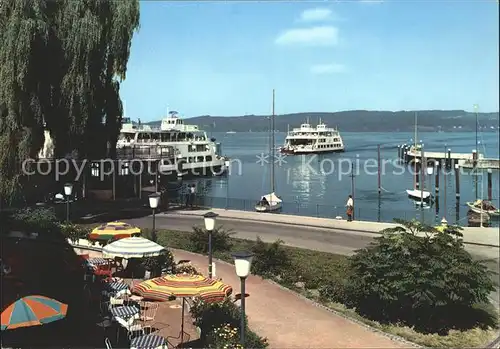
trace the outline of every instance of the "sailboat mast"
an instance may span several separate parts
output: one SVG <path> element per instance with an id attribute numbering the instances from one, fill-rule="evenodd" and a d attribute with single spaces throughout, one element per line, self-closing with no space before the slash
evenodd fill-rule
<path id="1" fill-rule="evenodd" d="M 275 115 L 275 91 L 273 88 L 272 105 L 271 127 L 271 140 L 270 144 L 271 148 L 270 154 L 271 158 L 270 160 L 271 164 L 271 193 L 275 193 L 274 168 L 274 162 L 275 140 L 275 134 L 274 130 L 275 126 L 275 119 L 274 121 Z"/>
<path id="2" fill-rule="evenodd" d="M 416 155 L 417 147 L 417 112 L 415 112 L 414 132 L 414 189 L 417 189 L 417 153 Z"/>

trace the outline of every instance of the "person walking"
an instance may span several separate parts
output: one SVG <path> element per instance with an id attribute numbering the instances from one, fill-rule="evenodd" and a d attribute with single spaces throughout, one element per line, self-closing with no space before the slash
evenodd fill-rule
<path id="1" fill-rule="evenodd" d="M 354 220 L 352 219 L 354 207 L 353 198 L 352 200 L 352 195 L 349 195 L 348 198 L 346 206 L 347 208 L 347 212 L 346 212 L 348 217 L 347 221 L 350 221 Z"/>
<path id="2" fill-rule="evenodd" d="M 189 193 L 190 197 L 190 207 L 193 208 L 193 204 L 195 200 L 196 190 L 196 188 L 194 184 L 192 184 L 190 188 L 190 195 Z"/>

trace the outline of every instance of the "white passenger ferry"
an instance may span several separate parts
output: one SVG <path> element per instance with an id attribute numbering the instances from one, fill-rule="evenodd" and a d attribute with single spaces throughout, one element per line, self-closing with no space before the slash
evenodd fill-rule
<path id="1" fill-rule="evenodd" d="M 287 133 L 284 146 L 280 148 L 280 152 L 287 154 L 313 154 L 318 153 L 341 152 L 345 150 L 343 141 L 338 130 L 335 128 L 328 128 L 321 120 L 317 127 L 312 127 L 308 122 L 301 125 L 300 128 L 295 128 Z"/>
<path id="2" fill-rule="evenodd" d="M 220 143 L 216 143 L 214 138 L 209 139 L 206 133 L 194 125 L 187 125 L 177 112 L 169 112 L 167 117 L 162 120 L 159 128 L 153 128 L 147 125 L 133 124 L 129 118 L 124 118 L 122 122 L 122 127 L 117 144 L 117 149 L 124 150 L 128 148 L 135 150 L 140 149 L 156 148 L 172 150 L 173 156 L 161 159 L 159 166 L 159 170 L 163 173 L 167 174 L 173 172 L 180 177 L 187 174 L 198 175 L 215 175 L 224 174 L 229 166 L 229 160 L 225 157 L 220 155 L 221 149 Z"/>

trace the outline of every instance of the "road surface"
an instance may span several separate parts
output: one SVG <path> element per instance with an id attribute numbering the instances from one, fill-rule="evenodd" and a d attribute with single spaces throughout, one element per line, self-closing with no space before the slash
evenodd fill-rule
<path id="1" fill-rule="evenodd" d="M 305 228 L 301 226 L 295 226 L 264 222 L 253 222 L 222 218 L 218 217 L 217 226 L 222 226 L 227 229 L 231 229 L 236 233 L 234 237 L 243 239 L 254 240 L 259 236 L 264 242 L 273 242 L 280 239 L 284 241 L 286 245 L 320 251 L 346 255 L 351 255 L 356 250 L 365 247 L 373 240 L 374 234 L 359 233 L 342 230 L 335 231 L 335 230 L 323 228 Z M 203 218 L 199 217 L 167 213 L 156 216 L 156 229 L 163 229 L 185 231 L 191 231 L 194 225 L 204 225 Z M 130 223 L 142 227 L 152 228 L 152 216 L 127 220 Z"/>

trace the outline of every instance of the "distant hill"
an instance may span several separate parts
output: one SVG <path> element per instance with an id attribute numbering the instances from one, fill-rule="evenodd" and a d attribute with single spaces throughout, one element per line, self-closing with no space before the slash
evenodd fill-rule
<path id="1" fill-rule="evenodd" d="M 286 131 L 289 124 L 289 128 L 298 127 L 308 119 L 310 124 L 314 126 L 318 123 L 320 119 L 330 127 L 338 127 L 340 131 L 364 132 L 384 132 L 391 131 L 410 132 L 414 130 L 415 111 L 376 111 L 355 110 L 331 113 L 323 112 L 297 113 L 280 115 L 275 116 L 275 130 Z M 205 115 L 196 117 L 186 118 L 186 123 L 196 125 L 206 131 L 225 132 L 229 131 L 244 132 L 251 130 L 255 132 L 269 131 L 269 115 L 259 115 L 229 116 L 225 117 Z M 475 114 L 460 110 L 418 110 L 418 130 L 423 131 L 475 131 Z M 478 117 L 480 126 L 483 131 L 497 129 L 499 125 L 499 113 L 479 113 Z M 160 120 L 146 123 L 152 126 L 159 126 Z"/>

